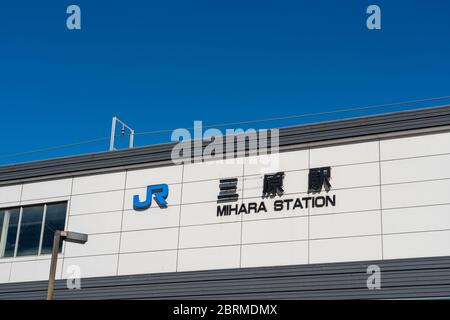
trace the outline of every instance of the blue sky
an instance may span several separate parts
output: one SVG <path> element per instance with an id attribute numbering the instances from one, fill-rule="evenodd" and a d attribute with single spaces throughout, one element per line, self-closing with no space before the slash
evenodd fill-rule
<path id="1" fill-rule="evenodd" d="M 219 123 L 276 117 L 430 97 L 450 95 L 450 2 L 445 0 L 415 1 L 297 1 L 232 0 L 96 1 L 76 0 L 72 2 L 42 0 L 38 1 L 1 1 L 0 8 L 0 102 L 3 135 L 0 144 L 0 164 L 10 163 L 107 150 L 108 140 L 60 150 L 13 157 L 9 154 L 109 136 L 111 117 L 116 114 L 139 132 L 192 126 L 194 120 L 202 120 L 205 125 Z M 296 124 L 403 109 L 404 107 L 254 125 L 259 128 Z M 82 31 L 69 31 L 66 27 L 66 7 L 71 4 L 79 4 L 82 14 Z M 380 5 L 382 12 L 382 30 L 369 31 L 366 27 L 366 7 L 371 4 Z M 139 145 L 168 141 L 170 134 L 153 136 L 139 136 L 135 142 Z M 447 102 L 413 105 L 406 108 L 443 104 Z"/>

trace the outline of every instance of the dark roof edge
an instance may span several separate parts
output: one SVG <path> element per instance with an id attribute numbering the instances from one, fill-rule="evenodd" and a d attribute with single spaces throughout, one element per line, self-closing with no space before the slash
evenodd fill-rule
<path id="1" fill-rule="evenodd" d="M 404 131 L 430 128 L 450 125 L 450 105 L 388 113 L 383 114 L 308 124 L 280 128 L 280 149 L 287 148 L 296 145 L 346 139 Z M 22 163 L 12 165 L 0 166 L 0 185 L 13 181 L 96 170 L 109 169 L 118 167 L 148 164 L 166 163 L 171 160 L 171 151 L 175 143 L 160 144 L 110 152 L 103 152 Z"/>

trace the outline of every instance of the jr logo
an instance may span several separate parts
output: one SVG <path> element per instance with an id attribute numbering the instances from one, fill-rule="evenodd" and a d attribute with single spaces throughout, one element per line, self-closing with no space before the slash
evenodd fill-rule
<path id="1" fill-rule="evenodd" d="M 168 203 L 167 203 L 166 199 L 168 195 L 169 189 L 167 184 L 159 184 L 157 185 L 150 185 L 147 187 L 146 198 L 143 202 L 139 200 L 139 195 L 134 195 L 133 200 L 133 206 L 135 210 L 144 210 L 150 207 L 152 203 L 152 199 L 153 195 L 157 203 L 161 207 L 167 207 Z"/>

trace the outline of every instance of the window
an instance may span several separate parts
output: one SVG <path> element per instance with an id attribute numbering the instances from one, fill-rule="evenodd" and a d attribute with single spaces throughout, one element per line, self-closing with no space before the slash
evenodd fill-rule
<path id="1" fill-rule="evenodd" d="M 44 210 L 44 205 L 36 206 L 24 207 L 22 212 L 22 216 L 20 225 L 20 229 L 18 245 L 17 250 L 17 256 L 33 255 L 37 255 L 39 251 L 40 237 L 41 236 L 42 222 Z"/>
<path id="2" fill-rule="evenodd" d="M 41 250 L 41 254 L 48 254 L 52 252 L 54 235 L 55 230 L 64 230 L 66 213 L 66 203 L 56 203 L 54 204 L 48 204 L 47 206 L 45 222 L 44 226 L 42 243 Z M 62 249 L 61 240 L 59 248 L 60 253 Z"/>
<path id="3" fill-rule="evenodd" d="M 67 202 L 61 202 L 59 203 L 54 203 L 20 207 L 16 208 L 0 209 L 0 257 L 9 257 L 47 254 L 51 253 L 53 245 L 53 238 L 55 230 L 64 230 L 66 216 Z M 59 248 L 61 253 L 62 246 Z"/>
<path id="4" fill-rule="evenodd" d="M 0 257 L 13 257 L 15 253 L 15 246 L 17 238 L 17 233 L 19 221 L 20 209 L 18 208 L 14 208 L 12 209 L 8 209 L 0 210 L 0 222 L 1 226 L 0 233 Z"/>

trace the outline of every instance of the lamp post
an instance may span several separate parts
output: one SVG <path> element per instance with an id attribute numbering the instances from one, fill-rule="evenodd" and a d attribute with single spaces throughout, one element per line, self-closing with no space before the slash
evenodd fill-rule
<path id="1" fill-rule="evenodd" d="M 60 240 L 62 239 L 64 241 L 82 244 L 85 244 L 88 240 L 88 235 L 86 234 L 79 233 L 67 231 L 56 230 L 54 236 L 53 249 L 52 253 L 50 270 L 48 288 L 47 296 L 47 300 L 52 300 L 53 298 L 56 271 L 57 267 L 57 259 L 58 257 Z"/>

